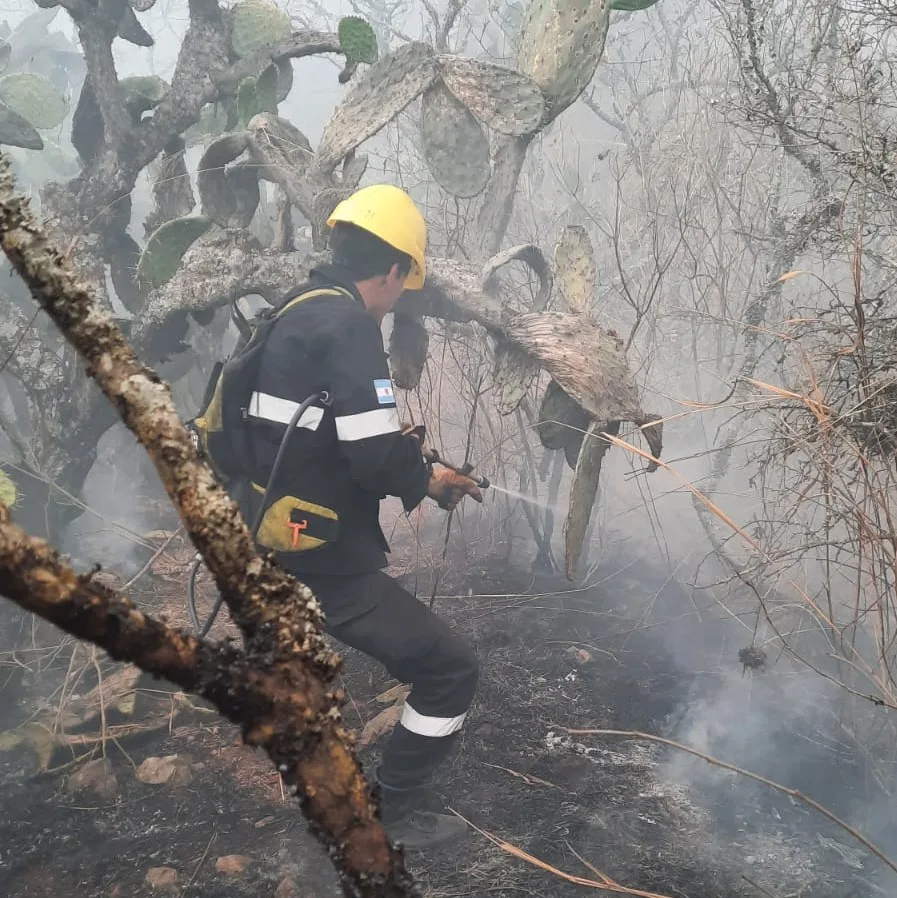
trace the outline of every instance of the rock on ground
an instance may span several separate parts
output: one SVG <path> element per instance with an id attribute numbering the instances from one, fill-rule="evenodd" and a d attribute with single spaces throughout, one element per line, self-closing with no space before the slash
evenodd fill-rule
<path id="1" fill-rule="evenodd" d="M 139 767 L 136 774 L 138 780 L 146 784 L 181 786 L 189 784 L 192 778 L 191 762 L 188 758 L 178 755 L 171 755 L 163 757 L 149 757 Z"/>
<path id="2" fill-rule="evenodd" d="M 243 873 L 250 862 L 251 858 L 241 855 L 228 855 L 219 857 L 216 862 L 216 871 L 226 875 L 238 875 Z"/>
<path id="3" fill-rule="evenodd" d="M 101 758 L 86 763 L 71 775 L 68 780 L 67 789 L 70 793 L 83 792 L 91 792 L 103 798 L 108 799 L 114 798 L 119 792 L 119 785 L 111 762 L 106 758 Z"/>
<path id="4" fill-rule="evenodd" d="M 166 890 L 166 891 L 175 889 L 178 881 L 178 873 L 174 868 L 168 867 L 153 867 L 148 870 L 146 876 L 146 881 L 153 889 Z"/>

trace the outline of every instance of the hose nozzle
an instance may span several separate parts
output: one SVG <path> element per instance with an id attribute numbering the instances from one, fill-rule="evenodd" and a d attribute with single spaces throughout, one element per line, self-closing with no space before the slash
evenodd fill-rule
<path id="1" fill-rule="evenodd" d="M 430 464 L 437 463 L 444 467 L 470 479 L 481 489 L 487 489 L 491 485 L 489 480 L 485 476 L 479 475 L 473 475 L 473 465 L 466 463 L 461 466 L 456 466 L 442 458 L 440 454 L 436 449 L 428 448 L 425 453 L 425 457 Z"/>

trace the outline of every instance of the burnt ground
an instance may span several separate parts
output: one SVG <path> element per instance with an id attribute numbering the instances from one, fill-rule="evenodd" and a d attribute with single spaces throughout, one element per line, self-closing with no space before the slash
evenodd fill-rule
<path id="1" fill-rule="evenodd" d="M 772 670 L 758 675 L 743 672 L 725 623 L 696 614 L 693 597 L 643 564 L 619 558 L 598 570 L 597 585 L 585 591 L 494 565 L 471 567 L 445 578 L 436 607 L 477 643 L 484 673 L 461 748 L 439 778 L 448 805 L 475 825 L 567 873 L 592 879 L 591 864 L 624 885 L 677 898 L 851 898 L 895 894 L 878 861 L 804 804 L 730 773 L 712 773 L 704 761 L 682 763 L 669 748 L 632 740 L 567 734 L 563 728 L 612 728 L 670 735 L 708 731 L 708 748 L 737 763 L 750 758 L 761 772 L 800 789 L 852 820 L 864 799 L 862 765 L 839 745 L 833 760 L 834 736 L 821 732 L 830 716 L 811 706 L 798 710 L 792 681 Z M 106 747 L 119 784 L 118 794 L 105 800 L 66 789 L 74 767 L 37 775 L 29 747 L 0 752 L 0 894 L 12 898 L 163 895 L 145 882 L 148 868 L 166 866 L 178 870 L 178 885 L 169 893 L 197 898 L 272 896 L 284 876 L 292 877 L 302 898 L 338 896 L 329 863 L 306 833 L 298 808 L 281 796 L 278 781 L 264 759 L 239 745 L 239 732 L 206 710 L 180 711 L 168 728 Z M 583 887 L 516 859 L 472 829 L 463 845 L 408 859 L 426 894 L 435 898 L 544 896 L 563 898 L 583 893 Z M 346 720 L 359 728 L 384 707 L 374 699 L 392 684 L 378 667 L 352 651 L 345 655 Z M 135 767 L 148 756 L 180 754 L 194 765 L 187 785 L 146 785 L 135 778 Z M 694 708 L 717 708 L 723 684 L 750 684 L 751 706 L 729 708 L 719 729 L 689 720 Z M 216 871 L 216 858 L 233 853 L 250 858 L 245 871 L 231 876 Z M 369 770 L 375 747 L 360 752 Z M 32 695 L 16 710 L 21 718 L 34 700 Z M 764 727 L 750 723 L 760 707 Z"/>

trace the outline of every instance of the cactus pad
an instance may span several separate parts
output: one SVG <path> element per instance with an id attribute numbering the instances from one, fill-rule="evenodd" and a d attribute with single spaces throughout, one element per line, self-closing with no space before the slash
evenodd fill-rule
<path id="1" fill-rule="evenodd" d="M 141 47 L 149 47 L 155 45 L 152 37 L 141 24 L 131 6 L 125 5 L 122 11 L 117 30 L 117 35 L 127 41 Z"/>
<path id="2" fill-rule="evenodd" d="M 400 113 L 438 78 L 433 51 L 428 45 L 417 42 L 409 42 L 394 52 L 381 58 L 350 89 L 325 128 L 317 152 L 318 165 L 325 171 L 332 171 L 347 154 L 376 133 Z"/>
<path id="3" fill-rule="evenodd" d="M 152 234 L 140 256 L 137 269 L 137 281 L 142 289 L 155 289 L 161 287 L 174 276 L 184 254 L 194 242 L 206 232 L 212 223 L 206 216 L 184 216 L 165 223 Z"/>
<path id="4" fill-rule="evenodd" d="M 610 446 L 609 442 L 600 435 L 606 431 L 615 435 L 619 430 L 619 422 L 593 422 L 589 426 L 577 458 L 573 480 L 570 489 L 570 502 L 564 527 L 566 576 L 570 582 L 574 580 L 582 554 L 585 540 L 597 496 L 603 459 Z"/>
<path id="5" fill-rule="evenodd" d="M 578 225 L 572 225 L 565 228 L 555 250 L 555 271 L 562 292 L 567 302 L 570 311 L 576 314 L 588 314 L 594 298 L 597 284 L 597 272 L 592 243 L 585 228 Z"/>
<path id="6" fill-rule="evenodd" d="M 417 316 L 402 310 L 396 310 L 389 345 L 389 362 L 395 386 L 407 390 L 415 389 L 419 384 L 427 358 L 429 342 L 429 335 L 421 319 Z"/>
<path id="7" fill-rule="evenodd" d="M 348 62 L 374 64 L 378 58 L 378 48 L 377 39 L 372 27 L 362 18 L 355 16 L 350 16 L 340 19 L 338 26 L 338 34 L 340 45 Z"/>
<path id="8" fill-rule="evenodd" d="M 44 143 L 40 135 L 30 123 L 22 116 L 0 103 L 0 145 L 14 146 L 34 150 L 40 150 L 44 149 Z"/>
<path id="9" fill-rule="evenodd" d="M 610 0 L 610 8 L 617 11 L 641 11 L 647 9 L 656 4 L 659 0 Z"/>
<path id="10" fill-rule="evenodd" d="M 289 94 L 293 85 L 293 73 L 292 60 L 289 58 L 275 60 L 272 64 L 277 70 L 276 103 L 283 102 Z"/>
<path id="11" fill-rule="evenodd" d="M 125 103 L 132 114 L 136 117 L 153 108 L 165 97 L 169 89 L 168 84 L 158 76 L 135 76 L 122 79 L 119 84 Z"/>
<path id="12" fill-rule="evenodd" d="M 221 137 L 208 146 L 197 167 L 197 176 L 203 214 L 222 228 L 246 228 L 252 220 L 260 199 L 258 165 L 239 164 L 231 165 L 249 146 L 246 132 L 239 132 Z"/>
<path id="13" fill-rule="evenodd" d="M 530 77 L 543 91 L 548 106 L 547 115 L 550 121 L 555 118 L 575 101 L 591 81 L 604 51 L 610 16 L 610 0 L 533 0 L 524 19 L 519 37 L 516 64 L 519 70 Z"/>
<path id="14" fill-rule="evenodd" d="M 65 100 L 48 79 L 30 74 L 14 74 L 0 79 L 0 99 L 11 110 L 21 116 L 37 129 L 54 129 L 64 120 L 67 110 L 67 105 Z"/>
<path id="15" fill-rule="evenodd" d="M 237 92 L 237 105 L 240 124 L 245 128 L 251 119 L 261 113 L 277 114 L 277 85 L 278 73 L 276 67 L 271 65 L 257 78 L 249 75 L 240 82 Z"/>
<path id="16" fill-rule="evenodd" d="M 529 390 L 539 371 L 539 366 L 527 355 L 519 349 L 501 340 L 495 344 L 495 363 L 493 373 L 493 382 L 496 395 L 496 405 L 500 415 L 510 415 L 517 409 Z"/>
<path id="17" fill-rule="evenodd" d="M 440 72 L 447 87 L 458 100 L 491 129 L 510 136 L 519 136 L 536 131 L 541 125 L 545 111 L 545 103 L 541 88 L 525 75 L 497 65 L 450 55 L 443 55 L 437 58 Z"/>
<path id="18" fill-rule="evenodd" d="M 15 505 L 17 498 L 17 490 L 15 484 L 6 472 L 0 469 L 0 505 L 9 508 Z"/>
<path id="19" fill-rule="evenodd" d="M 234 52 L 241 57 L 246 57 L 264 47 L 289 37 L 292 31 L 289 16 L 273 4 L 264 0 L 242 0 L 232 8 L 232 34 L 231 41 Z"/>
<path id="20" fill-rule="evenodd" d="M 585 432 L 591 421 L 589 414 L 567 393 L 552 379 L 548 385 L 541 403 L 536 430 L 543 446 L 551 450 L 563 450 L 568 464 L 571 469 L 575 468 Z"/>
<path id="21" fill-rule="evenodd" d="M 369 163 L 369 157 L 365 154 L 356 155 L 352 152 L 346 156 L 343 161 L 341 186 L 353 189 L 357 187 L 365 173 Z"/>
<path id="22" fill-rule="evenodd" d="M 228 118 L 226 105 L 216 103 L 211 103 L 202 107 L 198 121 L 184 132 L 184 139 L 187 147 L 191 147 L 202 143 L 211 138 L 215 138 L 226 132 Z"/>
<path id="23" fill-rule="evenodd" d="M 437 82 L 424 93 L 422 100 L 421 133 L 424 153 L 428 166 L 435 179 L 448 193 L 461 198 L 473 197 L 483 192 L 490 175 L 489 146 L 480 124 L 462 103 L 458 101 L 442 82 Z"/>

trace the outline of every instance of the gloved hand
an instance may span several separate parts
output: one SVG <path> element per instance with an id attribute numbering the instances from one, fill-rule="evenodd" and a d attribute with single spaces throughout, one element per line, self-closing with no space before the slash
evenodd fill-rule
<path id="1" fill-rule="evenodd" d="M 427 492 L 428 496 L 436 501 L 440 508 L 449 511 L 454 510 L 466 494 L 479 503 L 483 501 L 481 490 L 473 480 L 447 467 L 438 467 L 431 476 Z"/>

